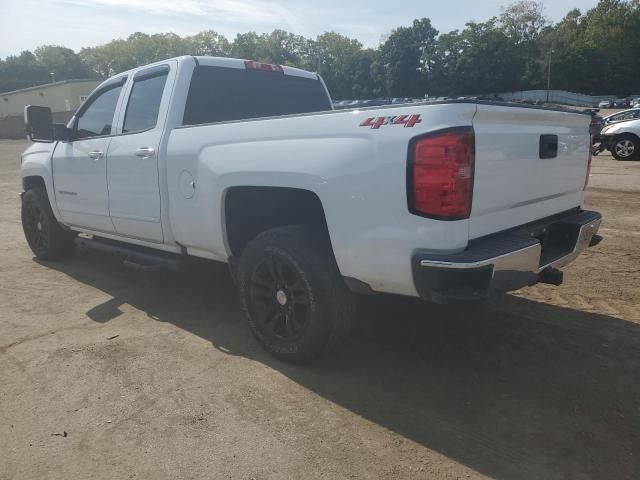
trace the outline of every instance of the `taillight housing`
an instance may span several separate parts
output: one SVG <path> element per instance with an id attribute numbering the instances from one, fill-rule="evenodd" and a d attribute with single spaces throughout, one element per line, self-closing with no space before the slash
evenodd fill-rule
<path id="1" fill-rule="evenodd" d="M 408 205 L 411 213 L 431 218 L 446 220 L 456 220 L 468 218 L 471 212 L 473 188 L 475 143 L 473 127 L 458 127 L 438 131 L 413 139 L 409 145 L 407 181 Z"/>
<path id="2" fill-rule="evenodd" d="M 589 180 L 592 161 L 593 153 L 592 154 L 593 148 L 594 135 L 590 135 L 590 140 L 588 150 L 589 150 L 588 157 L 587 171 L 586 174 L 583 190 L 586 190 Z"/>

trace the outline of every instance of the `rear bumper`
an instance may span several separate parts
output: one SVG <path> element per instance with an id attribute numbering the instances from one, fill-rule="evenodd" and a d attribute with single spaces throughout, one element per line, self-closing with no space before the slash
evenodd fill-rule
<path id="1" fill-rule="evenodd" d="M 601 214 L 591 211 L 573 211 L 551 217 L 517 228 L 470 241 L 468 246 L 464 251 L 452 254 L 437 254 L 424 250 L 417 250 L 412 257 L 412 268 L 415 287 L 420 297 L 438 303 L 453 303 L 483 300 L 493 293 L 510 291 L 542 281 L 552 282 L 547 278 L 554 274 L 553 284 L 561 281 L 561 273 L 556 270 L 570 263 L 584 250 L 601 239 L 597 234 L 601 221 Z"/>

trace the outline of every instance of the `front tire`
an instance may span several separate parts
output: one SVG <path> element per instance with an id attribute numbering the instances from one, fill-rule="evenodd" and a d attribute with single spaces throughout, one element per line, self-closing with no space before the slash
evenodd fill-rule
<path id="1" fill-rule="evenodd" d="M 627 160 L 636 159 L 640 153 L 640 141 L 636 136 L 629 134 L 623 134 L 616 137 L 612 143 L 611 152 L 613 157 L 617 160 Z"/>
<path id="2" fill-rule="evenodd" d="M 21 215 L 23 230 L 27 241 L 32 251 L 39 260 L 56 260 L 72 256 L 74 251 L 74 233 L 64 230 L 57 221 L 52 211 L 45 189 L 37 187 L 29 190 L 23 195 Z"/>
<path id="3" fill-rule="evenodd" d="M 340 274 L 325 233 L 318 229 L 305 226 L 288 226 L 263 232 L 249 243 L 239 260 L 237 272 L 237 282 L 242 305 L 250 330 L 265 349 L 277 357 L 290 361 L 308 361 L 317 357 L 329 346 L 340 342 L 349 332 L 355 313 L 355 300 Z"/>

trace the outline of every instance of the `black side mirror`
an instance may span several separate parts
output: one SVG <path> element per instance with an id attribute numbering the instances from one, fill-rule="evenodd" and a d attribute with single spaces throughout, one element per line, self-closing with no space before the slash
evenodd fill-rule
<path id="1" fill-rule="evenodd" d="M 63 124 L 53 123 L 51 110 L 48 107 L 36 106 L 25 106 L 24 113 L 25 129 L 30 140 L 36 142 L 45 142 L 50 143 L 57 140 L 66 141 L 70 141 L 72 131 Z"/>
<path id="2" fill-rule="evenodd" d="M 28 105 L 24 109 L 24 116 L 26 132 L 30 140 L 36 142 L 46 142 L 50 143 L 54 141 L 54 136 L 52 114 L 50 108 L 41 106 Z"/>

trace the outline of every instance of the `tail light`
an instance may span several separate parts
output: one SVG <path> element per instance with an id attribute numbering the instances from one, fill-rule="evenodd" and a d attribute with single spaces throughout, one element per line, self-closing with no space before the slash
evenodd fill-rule
<path id="1" fill-rule="evenodd" d="M 593 151 L 593 146 L 594 136 L 590 135 L 589 149 L 588 158 L 588 162 L 586 175 L 583 190 L 586 190 L 589 180 L 592 161 Z"/>
<path id="2" fill-rule="evenodd" d="M 468 218 L 471 212 L 474 166 L 474 133 L 472 127 L 462 127 L 443 130 L 412 140 L 409 149 L 408 180 L 408 195 L 409 209 L 413 214 L 445 220 L 454 220 Z"/>

